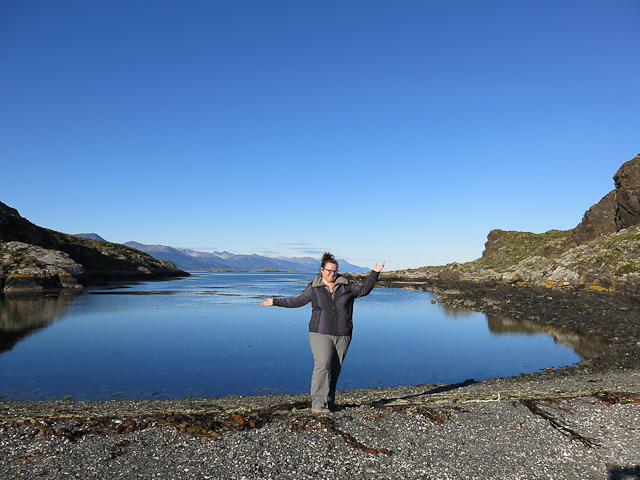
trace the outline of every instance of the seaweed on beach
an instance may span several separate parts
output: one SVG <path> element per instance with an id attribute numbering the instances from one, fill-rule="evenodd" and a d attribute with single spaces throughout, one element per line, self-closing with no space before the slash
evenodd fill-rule
<path id="1" fill-rule="evenodd" d="M 380 410 L 389 409 L 397 412 L 409 410 L 422 415 L 430 422 L 436 424 L 443 424 L 447 420 L 449 420 L 454 411 L 465 411 L 460 407 L 455 406 L 449 407 L 441 407 L 439 410 L 443 411 L 438 413 L 434 408 L 414 405 L 388 405 L 386 406 L 378 407 Z"/>
<path id="2" fill-rule="evenodd" d="M 144 418 L 136 419 L 129 417 L 122 419 L 108 416 L 94 417 L 76 417 L 48 417 L 33 419 L 34 418 L 17 421 L 5 422 L 4 426 L 16 429 L 22 426 L 28 427 L 32 427 L 33 436 L 40 436 L 44 435 L 64 437 L 70 441 L 76 441 L 87 435 L 116 435 L 144 430 L 152 425 L 149 419 Z"/>
<path id="3" fill-rule="evenodd" d="M 640 395 L 632 393 L 620 392 L 602 391 L 604 392 L 594 392 L 591 396 L 596 399 L 597 403 L 603 404 L 608 406 L 618 404 L 640 404 Z"/>
<path id="4" fill-rule="evenodd" d="M 127 440 L 123 440 L 113 446 L 109 453 L 110 459 L 113 459 L 124 454 L 122 447 L 125 447 L 131 445 L 138 444 L 142 443 L 144 446 L 144 443 L 137 441 Z"/>
<path id="5" fill-rule="evenodd" d="M 586 437 L 576 431 L 550 413 L 540 408 L 543 406 L 550 408 L 558 408 L 566 412 L 572 412 L 570 408 L 560 407 L 559 398 L 548 398 L 544 399 L 525 399 L 519 400 L 519 403 L 525 406 L 532 413 L 546 420 L 554 429 L 573 440 L 580 441 L 585 447 L 594 448 L 601 445 L 598 441 L 592 438 Z M 575 397 L 570 398 L 575 400 Z M 567 400 L 565 397 L 563 400 Z"/>
<path id="6" fill-rule="evenodd" d="M 640 405 L 640 395 L 635 393 L 604 391 L 591 393 L 589 396 L 574 397 L 550 397 L 538 399 L 523 399 L 516 402 L 525 406 L 534 414 L 548 421 L 552 427 L 564 435 L 574 440 L 581 442 L 586 446 L 592 448 L 600 446 L 599 442 L 593 438 L 585 437 L 567 425 L 562 421 L 540 407 L 545 407 L 548 409 L 557 409 L 569 413 L 573 413 L 575 409 L 562 405 L 571 402 L 580 401 L 595 404 L 599 404 L 609 406 L 620 404 L 633 404 Z M 588 401 L 589 397 L 595 399 L 595 402 Z"/>
<path id="7" fill-rule="evenodd" d="M 387 449 L 365 447 L 351 435 L 339 429 L 333 420 L 320 416 L 295 415 L 284 413 L 310 408 L 310 401 L 281 404 L 271 407 L 240 413 L 224 413 L 219 411 L 190 413 L 163 412 L 143 415 L 138 418 L 127 417 L 123 419 L 108 416 L 96 417 L 52 417 L 5 422 L 4 427 L 16 428 L 34 426 L 33 436 L 46 435 L 61 436 L 74 442 L 86 435 L 115 435 L 143 430 L 155 425 L 173 427 L 177 433 L 211 439 L 222 436 L 229 436 L 236 432 L 261 428 L 276 418 L 284 418 L 293 419 L 292 430 L 308 431 L 324 428 L 333 434 L 342 437 L 345 443 L 366 453 L 392 455 Z M 125 441 L 115 445 L 110 452 L 111 459 L 123 454 L 121 447 L 129 445 L 131 442 Z M 308 426 L 315 421 L 320 427 Z"/>
<path id="8" fill-rule="evenodd" d="M 296 417 L 294 422 L 291 426 L 292 430 L 306 431 L 317 430 L 323 428 L 335 435 L 342 437 L 346 444 L 352 447 L 363 451 L 370 454 L 377 454 L 392 455 L 391 451 L 387 449 L 366 447 L 359 442 L 351 435 L 339 429 L 334 421 L 324 416 L 314 415 L 315 416 Z M 320 425 L 320 427 L 310 426 L 315 422 Z"/>
<path id="9" fill-rule="evenodd" d="M 217 410 L 209 412 L 186 413 L 164 412 L 140 415 L 135 418 L 128 416 L 121 419 L 113 416 L 67 417 L 50 417 L 30 418 L 5 422 L 3 426 L 11 428 L 32 427 L 34 436 L 47 435 L 64 437 L 71 441 L 76 441 L 86 435 L 116 435 L 144 430 L 154 425 L 171 426 L 179 433 L 207 438 L 213 438 L 223 435 L 230 435 L 235 432 L 257 428 L 261 428 L 277 416 L 279 411 L 291 411 L 310 407 L 310 401 L 286 403 L 245 413 L 224 413 Z"/>

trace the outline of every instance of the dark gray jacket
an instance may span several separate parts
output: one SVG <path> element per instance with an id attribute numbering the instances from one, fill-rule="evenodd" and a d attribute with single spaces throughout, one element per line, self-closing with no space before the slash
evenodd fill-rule
<path id="1" fill-rule="evenodd" d="M 354 299 L 360 297 L 368 295 L 374 287 L 380 273 L 372 270 L 362 286 L 350 284 L 344 277 L 339 276 L 336 280 L 332 295 L 322 281 L 322 275 L 318 275 L 307 287 L 302 293 L 295 297 L 281 298 L 273 298 L 273 305 L 282 307 L 295 308 L 303 306 L 310 302 L 312 303 L 312 314 L 309 324 L 309 332 L 313 332 L 330 335 L 344 336 L 352 334 L 353 326 L 352 319 Z"/>

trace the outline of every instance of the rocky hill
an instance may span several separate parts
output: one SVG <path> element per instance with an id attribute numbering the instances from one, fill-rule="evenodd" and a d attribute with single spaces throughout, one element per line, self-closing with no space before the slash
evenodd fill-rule
<path id="1" fill-rule="evenodd" d="M 417 278 L 469 279 L 479 281 L 496 281 L 511 284 L 535 284 L 553 287 L 584 287 L 596 290 L 636 290 L 640 284 L 640 154 L 621 166 L 613 178 L 615 188 L 587 211 L 582 220 L 574 229 L 565 231 L 553 230 L 540 234 L 513 231 L 493 230 L 489 233 L 482 257 L 474 261 L 462 264 L 454 263 L 441 267 L 426 267 L 394 273 L 402 276 Z"/>
<path id="2" fill-rule="evenodd" d="M 4 293 L 29 291 L 41 292 L 63 288 L 79 288 L 90 285 L 104 284 L 113 281 L 125 281 L 141 279 L 156 279 L 165 277 L 187 275 L 169 262 L 159 261 L 140 251 L 117 244 L 70 235 L 39 227 L 19 215 L 18 211 L 0 202 L 0 292 Z"/>

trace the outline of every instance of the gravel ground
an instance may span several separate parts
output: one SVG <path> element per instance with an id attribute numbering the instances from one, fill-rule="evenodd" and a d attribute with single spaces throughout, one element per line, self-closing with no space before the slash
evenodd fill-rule
<path id="1" fill-rule="evenodd" d="M 548 478 L 619 479 L 640 477 L 640 370 L 622 369 L 618 371 L 558 375 L 553 372 L 453 385 L 426 385 L 341 392 L 338 399 L 344 410 L 320 416 L 309 411 L 305 395 L 147 401 L 75 402 L 3 402 L 0 406 L 0 479 L 65 478 L 100 479 L 108 478 L 175 479 L 350 478 L 359 479 L 414 478 L 454 479 L 471 478 L 537 479 Z M 206 430 L 195 426 L 203 416 L 208 419 Z"/>

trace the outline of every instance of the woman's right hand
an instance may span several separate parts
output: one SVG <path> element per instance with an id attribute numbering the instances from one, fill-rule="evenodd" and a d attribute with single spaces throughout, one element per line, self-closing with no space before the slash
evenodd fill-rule
<path id="1" fill-rule="evenodd" d="M 260 301 L 260 305 L 265 306 L 273 306 L 273 299 L 271 298 L 267 298 L 267 299 Z"/>

